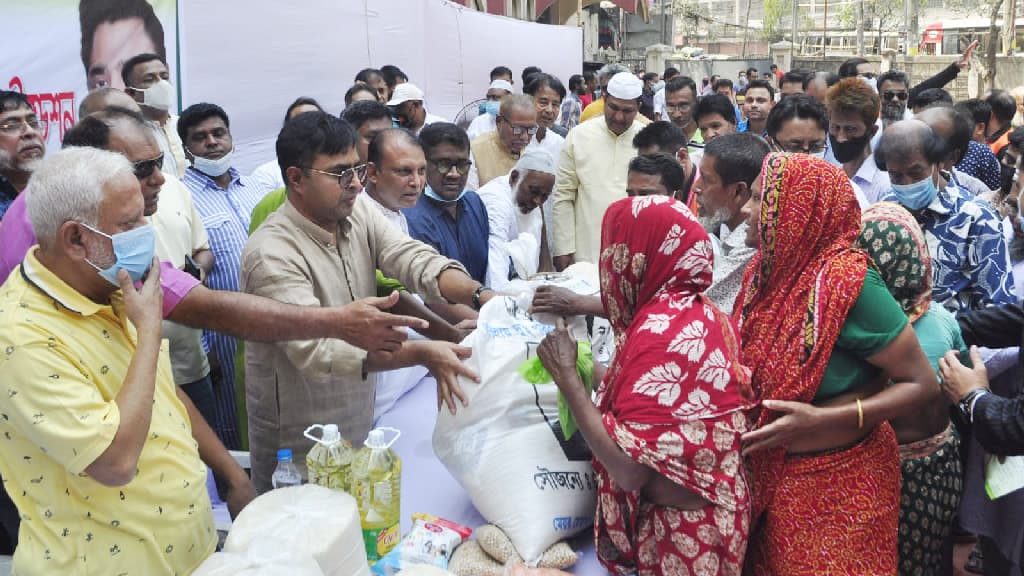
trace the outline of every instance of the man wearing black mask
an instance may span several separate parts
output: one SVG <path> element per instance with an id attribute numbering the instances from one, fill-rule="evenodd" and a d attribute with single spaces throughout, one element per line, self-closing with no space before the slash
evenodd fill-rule
<path id="1" fill-rule="evenodd" d="M 829 119 L 829 145 L 836 162 L 862 191 L 870 204 L 876 202 L 889 193 L 891 188 L 888 174 L 877 167 L 875 162 L 868 161 L 872 152 L 871 141 L 879 130 L 878 121 L 881 104 L 878 94 L 860 78 L 844 78 L 827 90 L 825 102 Z"/>

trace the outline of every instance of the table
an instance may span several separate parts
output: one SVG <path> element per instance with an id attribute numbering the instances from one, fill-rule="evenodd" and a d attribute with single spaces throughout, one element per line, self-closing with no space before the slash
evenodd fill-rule
<path id="1" fill-rule="evenodd" d="M 412 528 L 411 516 L 415 511 L 431 514 L 474 528 L 487 523 L 473 505 L 467 493 L 434 454 L 432 446 L 432 436 L 437 414 L 436 405 L 436 385 L 434 379 L 428 375 L 400 399 L 388 412 L 381 416 L 377 426 L 389 426 L 401 430 L 401 436 L 392 447 L 403 461 L 401 491 L 401 528 L 404 535 Z M 594 550 L 592 530 L 587 529 L 569 543 L 573 549 L 582 553 L 578 562 L 569 572 L 588 576 L 609 574 L 598 561 Z"/>

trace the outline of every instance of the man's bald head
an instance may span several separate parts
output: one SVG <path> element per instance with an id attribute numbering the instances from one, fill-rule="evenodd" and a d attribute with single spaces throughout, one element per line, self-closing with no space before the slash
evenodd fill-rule
<path id="1" fill-rule="evenodd" d="M 930 164 L 941 164 L 945 161 L 948 151 L 947 141 L 940 136 L 926 123 L 916 118 L 897 122 L 886 128 L 874 154 L 877 166 L 882 170 L 888 170 L 887 164 L 894 163 L 910 158 L 920 158 Z"/>
<path id="2" fill-rule="evenodd" d="M 948 169 L 960 162 L 967 153 L 972 134 L 973 126 L 972 119 L 962 112 L 950 107 L 933 107 L 924 110 L 915 115 L 914 119 L 925 123 L 941 138 L 945 140 L 949 155 L 945 168 Z"/>
<path id="3" fill-rule="evenodd" d="M 83 118 L 91 114 L 114 107 L 123 108 L 141 114 L 141 109 L 136 101 L 123 91 L 112 87 L 103 87 L 88 93 L 81 103 L 79 110 L 79 119 Z"/>

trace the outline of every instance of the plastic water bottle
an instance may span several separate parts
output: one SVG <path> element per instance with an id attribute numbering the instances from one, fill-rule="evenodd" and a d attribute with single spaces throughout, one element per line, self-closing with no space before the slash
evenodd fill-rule
<path id="1" fill-rule="evenodd" d="M 307 474 L 308 482 L 332 489 L 342 490 L 346 492 L 350 492 L 350 470 L 354 455 L 351 444 L 342 438 L 336 424 L 321 425 L 317 424 L 305 429 L 304 436 L 312 440 L 316 443 L 306 456 Z M 322 431 L 319 438 L 312 434 L 318 428 Z"/>
<path id="2" fill-rule="evenodd" d="M 401 460 L 391 447 L 401 434 L 395 428 L 379 428 L 371 431 L 363 447 L 358 452 L 352 465 L 351 476 L 352 493 L 358 504 L 361 526 L 368 560 L 371 565 L 397 546 L 400 540 Z M 393 434 L 389 441 L 385 439 L 388 433 Z"/>
<path id="3" fill-rule="evenodd" d="M 302 479 L 292 460 L 292 453 L 291 449 L 285 448 L 277 451 L 277 466 L 272 476 L 272 484 L 274 489 L 302 485 Z"/>

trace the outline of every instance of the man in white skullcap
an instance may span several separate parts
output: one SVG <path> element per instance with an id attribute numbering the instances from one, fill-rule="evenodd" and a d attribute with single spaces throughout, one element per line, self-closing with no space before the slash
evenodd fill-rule
<path id="1" fill-rule="evenodd" d="M 558 165 L 553 205 L 554 244 L 552 252 L 554 267 L 559 271 L 579 260 L 597 264 L 599 258 L 601 225 L 605 210 L 612 202 L 626 196 L 628 165 L 637 152 L 632 145 L 633 138 L 644 125 L 636 120 L 643 85 L 640 79 L 628 72 L 620 72 L 612 77 L 608 84 L 605 99 L 603 117 L 582 123 L 568 133 Z"/>
<path id="2" fill-rule="evenodd" d="M 514 278 L 526 279 L 540 271 L 552 270 L 544 216 L 541 207 L 551 194 L 555 183 L 556 160 L 548 151 L 538 148 L 528 148 L 521 156 L 509 174 L 493 179 L 477 191 L 487 209 L 489 228 L 488 263 L 486 284 L 499 291 Z"/>
<path id="3" fill-rule="evenodd" d="M 417 136 L 424 126 L 438 122 L 448 122 L 444 118 L 429 113 L 424 106 L 424 92 L 413 84 L 409 82 L 396 86 L 391 98 L 386 104 L 401 127 L 408 129 Z"/>
<path id="4" fill-rule="evenodd" d="M 466 131 L 468 137 L 472 140 L 486 133 L 496 129 L 496 120 L 502 99 L 513 92 L 512 84 L 508 81 L 500 78 L 492 81 L 486 94 L 486 101 L 480 103 L 479 114 L 471 123 Z"/>

